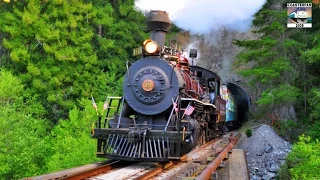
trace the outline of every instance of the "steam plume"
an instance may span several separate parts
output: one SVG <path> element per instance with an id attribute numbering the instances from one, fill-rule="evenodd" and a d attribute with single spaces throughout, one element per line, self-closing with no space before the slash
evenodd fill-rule
<path id="1" fill-rule="evenodd" d="M 253 15 L 262 7 L 266 0 L 137 0 L 135 3 L 138 9 L 147 11 L 152 10 L 163 10 L 168 12 L 171 20 L 178 26 L 183 29 L 188 30 L 193 33 L 207 34 L 213 30 L 218 30 L 224 27 L 230 30 L 242 31 L 243 32 L 247 31 L 250 27 L 253 19 Z"/>

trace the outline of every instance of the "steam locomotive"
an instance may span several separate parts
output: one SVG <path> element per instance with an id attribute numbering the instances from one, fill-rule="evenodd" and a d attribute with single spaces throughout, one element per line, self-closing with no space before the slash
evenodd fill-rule
<path id="1" fill-rule="evenodd" d="M 97 156 L 112 159 L 135 161 L 167 161 L 178 159 L 184 154 L 188 153 L 198 145 L 203 144 L 221 135 L 228 130 L 226 123 L 237 122 L 237 104 L 232 95 L 226 86 L 222 84 L 220 77 L 215 73 L 203 68 L 189 65 L 187 58 L 182 55 L 178 50 L 164 46 L 166 33 L 171 25 L 167 12 L 161 11 L 151 11 L 147 20 L 147 28 L 151 32 L 150 39 L 144 41 L 142 51 L 143 57 L 129 66 L 127 62 L 127 70 L 123 84 L 124 97 L 108 97 L 105 106 L 106 114 L 106 118 L 99 117 L 92 129 L 92 137 L 97 139 Z M 196 57 L 196 53 L 191 55 Z"/>
<path id="2" fill-rule="evenodd" d="M 308 17 L 308 10 L 307 12 L 306 8 L 302 7 L 297 7 L 294 11 L 289 14 L 288 17 L 293 21 L 297 23 L 301 23 L 302 24 L 310 22 L 311 24 L 312 18 L 310 17 Z"/>

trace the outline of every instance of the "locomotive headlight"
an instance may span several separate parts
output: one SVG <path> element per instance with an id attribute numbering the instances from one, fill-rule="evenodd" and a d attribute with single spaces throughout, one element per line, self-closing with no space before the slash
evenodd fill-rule
<path id="1" fill-rule="evenodd" d="M 159 52 L 159 47 L 157 43 L 153 41 L 148 39 L 149 40 L 144 41 L 143 44 L 146 52 L 150 54 L 155 54 Z"/>

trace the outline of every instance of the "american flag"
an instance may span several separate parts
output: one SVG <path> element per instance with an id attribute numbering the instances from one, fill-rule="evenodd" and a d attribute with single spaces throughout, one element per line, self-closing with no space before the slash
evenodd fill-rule
<path id="1" fill-rule="evenodd" d="M 94 107 L 97 111 L 97 106 L 94 99 L 92 95 L 91 94 L 92 98 L 92 103 L 93 109 Z"/>
<path id="2" fill-rule="evenodd" d="M 104 110 L 106 110 L 108 107 L 108 100 L 107 98 L 104 104 L 103 109 Z"/>
<path id="3" fill-rule="evenodd" d="M 189 104 L 186 109 L 184 113 L 185 114 L 187 115 L 191 115 L 195 108 L 196 107 L 194 107 Z"/>

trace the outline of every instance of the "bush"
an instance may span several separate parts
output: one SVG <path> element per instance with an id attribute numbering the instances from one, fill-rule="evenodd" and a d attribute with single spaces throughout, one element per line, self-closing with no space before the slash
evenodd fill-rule
<path id="1" fill-rule="evenodd" d="M 248 136 L 246 137 L 251 137 L 252 135 L 252 130 L 250 129 L 246 129 L 245 134 Z"/>
<path id="2" fill-rule="evenodd" d="M 319 150 L 320 144 L 319 140 L 312 140 L 309 136 L 305 136 L 303 135 L 299 137 L 299 142 L 293 145 L 292 150 L 287 157 L 288 163 L 289 172 L 292 180 L 305 179 L 320 179 L 319 169 L 320 165 L 320 152 Z"/>
<path id="3" fill-rule="evenodd" d="M 291 177 L 289 173 L 289 169 L 288 167 L 287 160 L 280 168 L 279 172 L 277 173 L 276 180 L 284 180 L 291 179 Z"/>
<path id="4" fill-rule="evenodd" d="M 281 136 L 285 138 L 286 140 L 291 142 L 297 140 L 298 140 L 298 134 L 299 136 L 298 129 L 303 127 L 303 125 L 299 125 L 295 122 L 292 120 L 284 120 L 286 119 L 282 120 L 276 121 L 275 125 L 277 133 Z"/>

